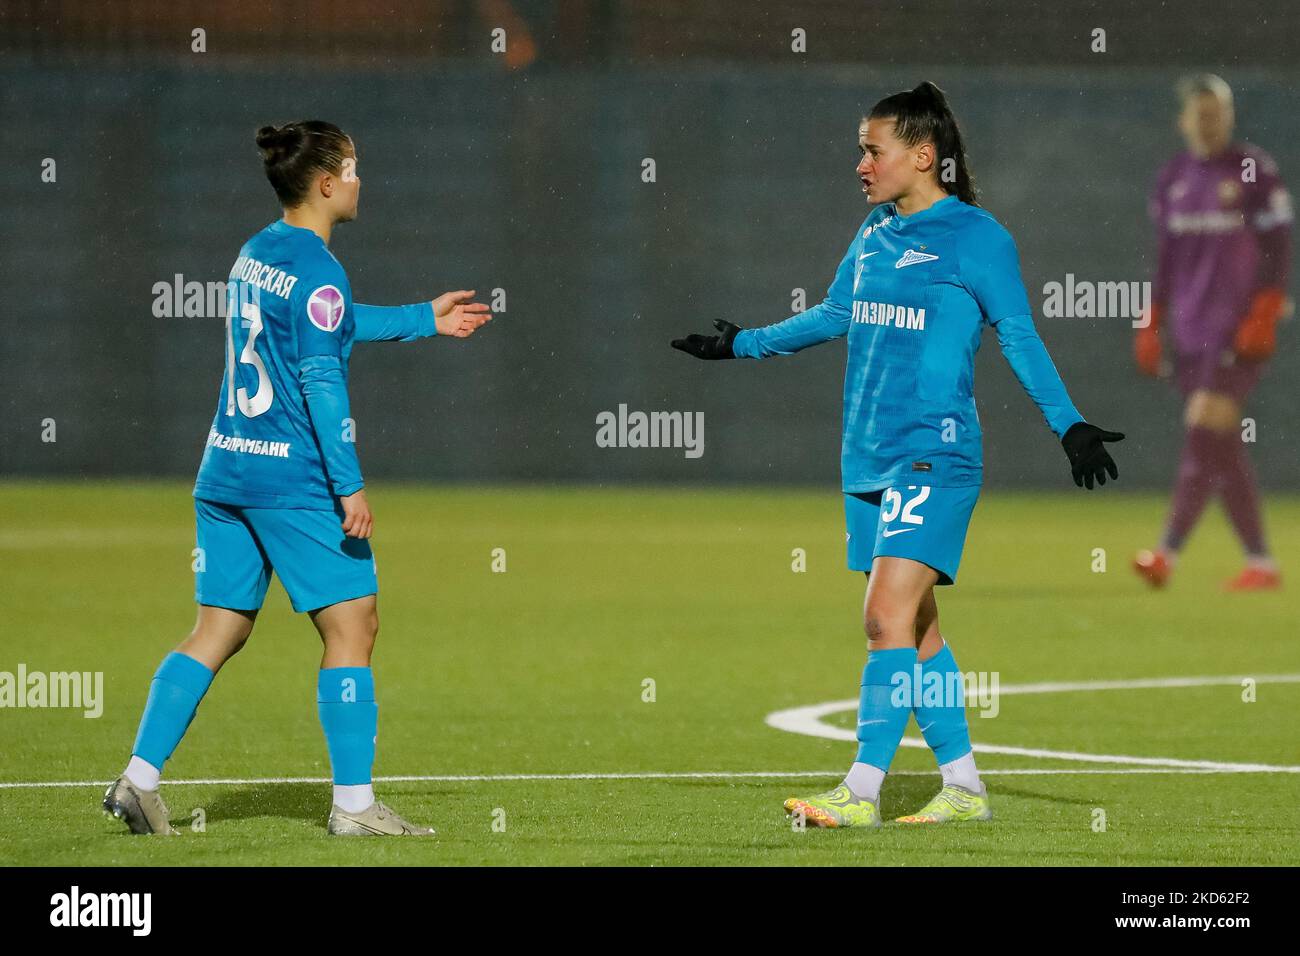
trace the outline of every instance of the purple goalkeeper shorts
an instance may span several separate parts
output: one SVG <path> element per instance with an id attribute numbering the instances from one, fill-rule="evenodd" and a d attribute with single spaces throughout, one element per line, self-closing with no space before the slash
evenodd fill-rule
<path id="1" fill-rule="evenodd" d="M 1178 389 L 1185 399 L 1197 390 L 1207 390 L 1229 396 L 1239 404 L 1243 403 L 1258 381 L 1267 362 L 1241 359 L 1229 350 L 1208 349 L 1202 353 L 1178 354 L 1175 358 L 1175 375 Z"/>

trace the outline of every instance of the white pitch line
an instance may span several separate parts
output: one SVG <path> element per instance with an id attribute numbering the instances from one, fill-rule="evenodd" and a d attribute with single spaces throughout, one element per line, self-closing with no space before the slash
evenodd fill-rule
<path id="1" fill-rule="evenodd" d="M 779 779 L 840 778 L 844 772 L 841 768 L 837 770 L 790 772 L 785 771 L 653 772 L 541 774 L 453 775 L 411 775 L 374 777 L 374 783 L 429 782 L 506 782 L 529 781 L 747 779 Z M 1192 768 L 1155 766 L 1147 768 L 1040 768 L 980 769 L 980 775 L 1021 776 L 1158 774 L 1202 774 L 1279 772 L 1275 770 L 1252 769 Z M 300 784 L 331 784 L 330 777 L 285 777 L 281 778 L 248 778 L 163 780 L 168 787 L 217 785 L 234 786 Z M 86 788 L 108 786 L 110 780 L 94 781 L 60 781 L 0 782 L 0 789 Z M 935 776 L 938 771 L 918 770 L 893 770 L 889 776 Z"/>
<path id="2" fill-rule="evenodd" d="M 1010 685 L 999 688 L 999 693 L 1007 695 L 1097 691 L 1106 690 L 1155 689 L 1237 685 L 1248 679 L 1260 683 L 1300 683 L 1300 674 L 1244 675 L 1206 676 L 1063 682 L 1048 682 L 1033 684 Z"/>
<path id="3" fill-rule="evenodd" d="M 1051 768 L 981 769 L 981 775 L 1085 775 L 1248 773 L 1300 773 L 1300 766 L 1290 766 L 1096 754 L 976 744 L 975 752 L 1099 763 L 1124 763 L 1138 766 L 1123 768 Z M 495 782 L 584 780 L 766 779 L 836 777 L 840 770 L 796 772 L 775 771 L 661 772 L 464 775 L 415 775 L 375 777 L 375 783 L 416 782 Z M 1300 674 L 1281 674 L 1069 682 L 1010 685 L 998 689 L 1000 694 L 1030 694 L 1101 690 L 1142 689 L 1236 685 L 1248 677 L 1259 683 L 1300 683 Z M 856 741 L 856 731 L 821 724 L 821 717 L 857 708 L 858 702 L 851 699 L 783 710 L 768 715 L 764 722 L 778 730 L 835 740 Z M 248 778 L 168 780 L 169 786 L 200 785 L 275 785 L 299 783 L 328 784 L 329 778 L 283 777 L 279 778 Z M 0 789 L 78 788 L 108 785 L 106 781 L 56 781 L 0 782 Z M 933 771 L 893 770 L 890 776 L 931 776 Z M 904 738 L 899 745 L 917 748 L 928 747 L 922 739 Z"/>
<path id="4" fill-rule="evenodd" d="M 1020 756 L 1045 759 L 1058 759 L 1094 763 L 1117 763 L 1144 766 L 1231 772 L 1300 773 L 1300 766 L 1193 760 L 1122 755 L 1096 754 L 994 745 L 971 745 L 974 751 L 980 753 Z M 912 747 L 929 748 L 923 739 L 905 738 L 900 744 Z"/>
<path id="5" fill-rule="evenodd" d="M 1300 766 L 1243 763 L 1107 754 L 1097 754 L 981 744 L 973 744 L 974 752 L 1098 763 L 1113 763 L 1219 772 L 1300 773 Z M 1231 685 L 1238 685 L 1247 678 L 1261 683 L 1300 683 L 1300 674 L 1276 674 L 1203 677 L 1148 678 L 1125 680 L 1062 682 L 1000 686 L 999 695 L 1080 692 L 1104 690 L 1157 689 Z M 777 711 L 767 716 L 764 722 L 776 729 L 803 735 L 842 741 L 857 741 L 856 730 L 831 726 L 821 721 L 828 715 L 857 709 L 858 700 L 849 699 Z M 907 747 L 922 748 L 927 746 L 923 740 L 906 736 L 899 745 Z"/>

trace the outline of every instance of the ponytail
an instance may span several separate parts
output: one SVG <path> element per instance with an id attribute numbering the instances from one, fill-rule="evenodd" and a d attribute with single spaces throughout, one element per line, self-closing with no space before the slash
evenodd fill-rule
<path id="1" fill-rule="evenodd" d="M 868 119 L 893 119 L 895 123 L 894 136 L 910 148 L 928 141 L 935 146 L 940 188 L 967 204 L 978 207 L 978 193 L 969 169 L 964 145 L 958 125 L 942 90 L 930 81 L 924 81 L 911 90 L 894 94 L 879 101 L 870 112 Z"/>

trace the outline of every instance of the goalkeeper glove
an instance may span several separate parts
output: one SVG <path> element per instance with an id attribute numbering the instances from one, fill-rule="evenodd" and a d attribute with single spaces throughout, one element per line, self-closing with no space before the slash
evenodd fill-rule
<path id="1" fill-rule="evenodd" d="M 1106 431 L 1090 424 L 1080 421 L 1071 426 L 1060 440 L 1070 460 L 1072 475 L 1077 486 L 1092 489 L 1095 483 L 1105 485 L 1107 473 L 1113 479 L 1118 479 L 1118 468 L 1102 443 L 1122 441 L 1125 437 L 1122 433 Z"/>
<path id="2" fill-rule="evenodd" d="M 672 347 L 704 360 L 735 359 L 732 343 L 742 328 L 724 320 L 715 320 L 714 327 L 723 334 L 716 336 L 692 334 L 683 339 L 675 339 L 670 343 Z"/>
<path id="3" fill-rule="evenodd" d="M 1239 357 L 1249 360 L 1261 360 L 1269 358 L 1273 354 L 1276 343 L 1276 324 L 1283 312 L 1284 294 L 1279 288 L 1265 288 L 1256 293 L 1247 314 L 1238 327 L 1234 336 L 1233 349 Z"/>
<path id="4" fill-rule="evenodd" d="M 1145 374 L 1154 377 L 1159 376 L 1161 361 L 1161 341 L 1159 333 L 1159 308 L 1153 303 L 1148 310 L 1149 321 L 1147 325 L 1137 330 L 1135 341 L 1135 357 L 1138 368 Z"/>

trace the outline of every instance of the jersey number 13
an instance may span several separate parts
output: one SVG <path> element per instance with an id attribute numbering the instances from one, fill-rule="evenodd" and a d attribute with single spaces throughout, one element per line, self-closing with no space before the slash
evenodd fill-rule
<path id="1" fill-rule="evenodd" d="M 266 412 L 274 401 L 274 391 L 272 382 L 261 357 L 255 350 L 255 343 L 263 328 L 262 312 L 255 302 L 241 301 L 243 297 L 238 295 L 238 283 L 230 283 L 227 300 L 227 416 L 233 416 L 237 408 L 245 417 L 254 418 Z M 236 344 L 235 338 L 236 308 L 240 327 L 247 330 L 247 337 L 238 359 L 239 364 L 251 366 L 257 374 L 257 389 L 251 397 L 245 387 L 236 388 L 235 359 Z"/>

